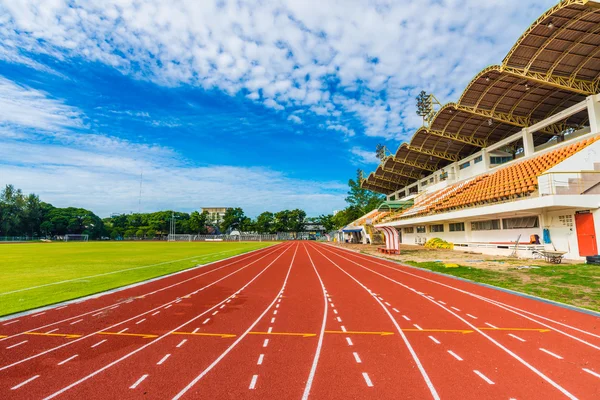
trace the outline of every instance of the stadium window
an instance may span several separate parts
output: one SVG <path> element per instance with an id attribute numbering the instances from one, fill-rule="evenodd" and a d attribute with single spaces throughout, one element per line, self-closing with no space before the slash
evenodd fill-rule
<path id="1" fill-rule="evenodd" d="M 426 233 L 426 227 L 424 226 L 417 226 L 416 229 L 417 233 Z"/>
<path id="2" fill-rule="evenodd" d="M 481 156 L 479 156 L 474 159 L 474 164 L 481 162 L 483 159 L 483 157 Z"/>
<path id="3" fill-rule="evenodd" d="M 390 196 L 390 201 L 392 201 L 396 200 L 396 196 L 395 195 L 391 195 L 393 196 Z"/>
<path id="4" fill-rule="evenodd" d="M 512 157 L 510 156 L 505 157 L 495 156 L 491 156 L 490 159 L 490 163 L 493 165 L 498 165 L 503 164 L 507 162 L 512 161 Z"/>
<path id="5" fill-rule="evenodd" d="M 427 180 L 426 180 L 422 182 L 421 185 L 422 186 L 427 186 L 428 183 Z"/>
<path id="6" fill-rule="evenodd" d="M 432 225 L 429 227 L 431 233 L 435 233 L 444 232 L 444 226 L 443 224 L 440 224 L 436 225 Z"/>
<path id="7" fill-rule="evenodd" d="M 529 216 L 531 217 L 511 218 L 507 219 L 503 219 L 503 229 L 518 229 L 535 228 L 539 228 L 539 221 L 537 216 Z"/>
<path id="8" fill-rule="evenodd" d="M 403 229 L 405 234 L 410 234 L 414 233 L 414 227 L 407 227 Z"/>
<path id="9" fill-rule="evenodd" d="M 465 231 L 465 228 L 464 223 L 460 222 L 462 223 L 450 223 L 449 226 L 449 231 L 452 232 L 460 232 Z"/>
<path id="10" fill-rule="evenodd" d="M 474 231 L 500 230 L 500 220 L 489 220 L 485 221 L 480 221 L 472 222 L 471 225 L 471 230 Z"/>
<path id="11" fill-rule="evenodd" d="M 470 162 L 466 162 L 464 163 L 459 165 L 459 169 L 462 170 L 467 168 L 471 166 Z"/>
<path id="12" fill-rule="evenodd" d="M 433 183 L 434 182 L 434 178 L 432 176 L 429 181 L 429 183 Z"/>

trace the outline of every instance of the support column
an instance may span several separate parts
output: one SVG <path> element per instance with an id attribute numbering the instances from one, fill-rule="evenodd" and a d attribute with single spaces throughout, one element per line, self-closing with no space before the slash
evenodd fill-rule
<path id="1" fill-rule="evenodd" d="M 593 95 L 586 98 L 588 113 L 589 114 L 590 128 L 592 133 L 596 133 L 600 132 L 600 95 Z"/>
<path id="2" fill-rule="evenodd" d="M 525 157 L 532 156 L 535 150 L 534 147 L 533 136 L 526 127 L 522 131 L 523 144 L 524 148 Z"/>
<path id="3" fill-rule="evenodd" d="M 490 167 L 490 157 L 488 152 L 485 148 L 481 150 L 482 161 L 486 172 L 489 171 Z"/>

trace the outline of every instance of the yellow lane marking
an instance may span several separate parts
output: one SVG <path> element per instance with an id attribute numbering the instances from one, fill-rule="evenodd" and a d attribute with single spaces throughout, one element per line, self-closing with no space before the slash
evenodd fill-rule
<path id="1" fill-rule="evenodd" d="M 160 335 L 148 334 L 141 334 L 129 333 L 109 332 L 99 332 L 98 334 L 102 335 L 106 335 L 125 336 L 129 336 L 147 338 L 156 338 Z"/>
<path id="2" fill-rule="evenodd" d="M 195 332 L 197 333 L 189 332 L 174 332 L 171 334 L 180 335 L 203 336 L 214 336 L 224 338 L 232 338 L 237 336 L 234 334 L 229 334 L 211 333 Z"/>
<path id="3" fill-rule="evenodd" d="M 300 333 L 280 332 L 249 332 L 249 334 L 256 335 L 270 335 L 291 336 L 297 336 L 308 337 L 312 337 L 316 336 L 316 333 Z"/>
<path id="4" fill-rule="evenodd" d="M 27 332 L 24 334 L 29 335 L 49 336 L 59 337 L 74 338 L 79 338 L 83 335 L 73 334 L 64 334 L 52 333 L 32 332 Z"/>
<path id="5" fill-rule="evenodd" d="M 5 338 L 9 336 L 4 335 L 0 335 L 0 338 Z"/>
<path id="6" fill-rule="evenodd" d="M 376 335 L 385 336 L 394 335 L 394 333 L 392 332 L 377 332 L 357 331 L 325 331 L 325 333 L 338 334 L 350 334 L 371 335 Z"/>

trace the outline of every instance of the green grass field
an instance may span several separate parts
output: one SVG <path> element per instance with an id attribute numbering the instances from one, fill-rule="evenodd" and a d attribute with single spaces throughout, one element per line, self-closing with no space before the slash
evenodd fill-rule
<path id="1" fill-rule="evenodd" d="M 194 242 L 89 242 L 87 243 L 54 243 L 0 244 L 0 316 L 6 315 L 88 295 L 142 281 L 189 268 L 199 264 L 204 264 L 265 247 L 274 243 L 262 242 Z"/>

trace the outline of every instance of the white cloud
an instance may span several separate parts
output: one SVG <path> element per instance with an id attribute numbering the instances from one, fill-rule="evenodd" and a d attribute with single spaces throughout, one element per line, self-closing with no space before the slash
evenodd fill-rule
<path id="1" fill-rule="evenodd" d="M 375 151 L 368 151 L 356 146 L 350 149 L 350 151 L 355 157 L 351 159 L 357 162 L 355 163 L 362 164 L 374 164 L 376 165 L 380 163 L 380 161 L 377 157 Z"/>
<path id="2" fill-rule="evenodd" d="M 296 124 L 302 124 L 302 119 L 296 115 L 290 115 L 287 119 L 287 120 L 292 122 Z"/>
<path id="3" fill-rule="evenodd" d="M 27 54 L 42 53 L 61 59 L 79 57 L 113 66 L 124 73 L 164 85 L 188 84 L 208 88 L 217 88 L 230 95 L 249 90 L 247 97 L 277 111 L 287 106 L 301 107 L 329 118 L 350 114 L 362 121 L 367 135 L 398 139 L 404 137 L 420 124 L 414 113 L 414 96 L 422 89 L 435 93 L 442 101 L 455 100 L 463 88 L 479 69 L 500 61 L 529 23 L 557 0 L 542 0 L 526 4 L 518 0 L 449 0 L 442 2 L 423 0 L 400 1 L 378 0 L 331 1 L 313 0 L 268 0 L 216 1 L 107 0 L 100 2 L 74 2 L 67 0 L 54 0 L 41 7 L 39 0 L 0 0 L 0 58 L 38 68 L 44 68 Z M 338 83 L 337 92 L 332 96 L 328 89 L 333 81 Z"/>

